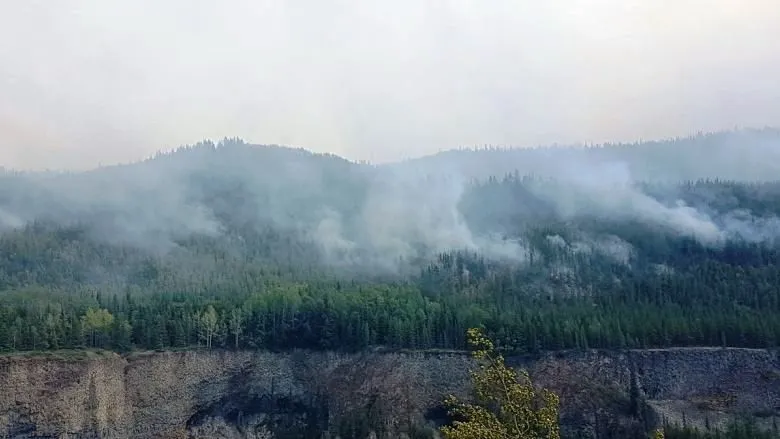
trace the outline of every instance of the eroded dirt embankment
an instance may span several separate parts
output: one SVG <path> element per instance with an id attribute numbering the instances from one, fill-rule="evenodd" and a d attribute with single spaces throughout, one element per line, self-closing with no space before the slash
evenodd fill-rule
<path id="1" fill-rule="evenodd" d="M 432 427 L 442 419 L 438 404 L 445 394 L 465 395 L 468 391 L 470 359 L 466 354 L 425 352 L 344 354 L 300 351 L 283 353 L 215 351 L 137 353 L 126 357 L 110 354 L 77 359 L 25 356 L 0 356 L 0 438 L 91 438 L 268 437 L 312 437 L 329 431 L 330 437 L 372 430 L 387 437 L 400 437 Z M 530 369 L 536 382 L 556 390 L 561 397 L 563 433 L 576 431 L 599 437 L 628 437 L 665 419 L 672 421 L 714 425 L 735 415 L 748 414 L 770 424 L 780 409 L 780 364 L 776 351 L 740 349 L 693 348 L 614 352 L 560 352 L 533 358 L 511 358 L 509 364 Z"/>

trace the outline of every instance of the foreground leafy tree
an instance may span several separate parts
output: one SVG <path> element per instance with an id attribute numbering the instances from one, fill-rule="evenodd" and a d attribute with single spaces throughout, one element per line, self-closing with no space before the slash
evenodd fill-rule
<path id="1" fill-rule="evenodd" d="M 463 403 L 453 396 L 448 397 L 445 402 L 449 409 L 449 414 L 456 419 L 451 426 L 444 426 L 441 431 L 445 438 L 452 439 L 559 439 L 558 412 L 559 401 L 557 395 L 548 390 L 537 391 L 526 372 L 518 372 L 505 365 L 503 356 L 497 352 L 492 341 L 479 329 L 472 328 L 467 330 L 467 340 L 479 365 L 479 369 L 472 372 L 475 404 Z"/>

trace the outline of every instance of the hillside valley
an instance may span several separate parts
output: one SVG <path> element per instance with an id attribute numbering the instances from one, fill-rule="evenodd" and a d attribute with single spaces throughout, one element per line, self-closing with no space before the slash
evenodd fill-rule
<path id="1" fill-rule="evenodd" d="M 239 139 L 206 141 L 134 163 L 78 172 L 0 171 L 0 390 L 0 437 L 203 437 L 321 437 L 362 438 L 370 435 L 428 437 L 446 418 L 438 405 L 447 392 L 467 395 L 469 358 L 463 351 L 466 328 L 482 327 L 515 366 L 529 368 L 536 381 L 561 393 L 564 437 L 640 437 L 663 422 L 709 427 L 748 417 L 770 432 L 780 412 L 778 348 L 780 334 L 780 130 L 740 130 L 634 144 L 516 149 L 493 147 L 453 151 L 403 162 L 373 165 L 281 146 L 249 145 Z"/>

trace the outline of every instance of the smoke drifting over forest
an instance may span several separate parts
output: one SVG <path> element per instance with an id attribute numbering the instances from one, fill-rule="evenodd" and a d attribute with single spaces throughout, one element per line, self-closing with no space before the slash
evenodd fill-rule
<path id="1" fill-rule="evenodd" d="M 206 142 L 134 164 L 102 168 L 84 173 L 4 173 L 0 187 L 0 224 L 6 231 L 38 224 L 54 224 L 79 229 L 92 239 L 163 255 L 185 245 L 192 236 L 218 240 L 232 253 L 251 247 L 247 239 L 261 243 L 276 240 L 278 245 L 308 253 L 313 263 L 342 269 L 390 272 L 421 265 L 448 251 L 469 250 L 493 259 L 517 263 L 526 261 L 535 248 L 527 233 L 530 229 L 566 223 L 573 232 L 565 237 L 551 231 L 546 243 L 576 253 L 601 253 L 624 265 L 636 254 L 632 243 L 604 227 L 594 229 L 589 224 L 635 223 L 716 248 L 731 239 L 770 244 L 780 235 L 780 221 L 775 210 L 751 207 L 755 197 L 778 196 L 777 186 L 749 182 L 766 180 L 778 166 L 772 159 L 747 168 L 741 162 L 760 151 L 771 153 L 780 149 L 780 136 L 775 130 L 748 130 L 654 143 L 581 149 L 490 150 L 458 151 L 390 165 L 362 165 L 333 156 L 274 146 L 252 146 L 232 138 L 216 144 Z M 732 163 L 735 182 L 703 181 L 697 185 L 686 180 L 720 177 L 724 163 Z M 740 180 L 739 192 L 749 198 L 736 200 L 734 193 L 723 192 Z M 720 152 L 710 165 L 707 150 Z M 678 155 L 656 153 L 677 150 Z"/>

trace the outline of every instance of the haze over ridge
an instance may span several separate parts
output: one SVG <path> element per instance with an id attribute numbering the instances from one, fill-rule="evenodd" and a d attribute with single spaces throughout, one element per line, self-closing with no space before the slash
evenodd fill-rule
<path id="1" fill-rule="evenodd" d="M 456 249 L 476 250 L 489 257 L 523 262 L 536 245 L 525 240 L 528 226 L 596 217 L 603 224 L 634 222 L 694 240 L 707 247 L 718 248 L 732 237 L 745 242 L 771 243 L 780 238 L 780 221 L 771 203 L 745 204 L 744 194 L 771 199 L 778 188 L 780 130 L 764 129 L 703 134 L 669 141 L 588 148 L 567 148 L 457 151 L 390 165 L 373 166 L 352 162 L 331 154 L 315 154 L 302 149 L 247 144 L 235 138 L 216 143 L 206 141 L 130 165 L 105 167 L 88 172 L 52 173 L 0 173 L 0 230 L 33 231 L 52 223 L 81 230 L 101 242 L 142 248 L 164 255 L 194 237 L 216 241 L 236 252 L 268 232 L 291 251 L 308 245 L 317 250 L 306 255 L 335 267 L 391 273 L 414 266 L 440 252 Z M 574 237 L 573 248 L 606 251 L 618 261 L 628 261 L 632 247 L 607 229 Z M 551 244 L 570 243 L 571 236 L 561 236 L 555 231 L 548 233 Z"/>
<path id="2" fill-rule="evenodd" d="M 54 3 L 4 1 L 0 24 L 0 59 L 0 106 L 0 164 L 15 168 L 85 168 L 133 160 L 198 139 L 237 135 L 248 141 L 300 145 L 354 159 L 387 162 L 463 145 L 499 144 L 528 145 L 663 138 L 742 126 L 780 126 L 780 53 L 777 49 L 780 4 L 771 0 L 689 0 L 670 3 L 633 0 L 565 0 L 554 5 L 535 2 L 339 2 L 326 5 L 320 2 L 238 1 L 211 4 L 174 1 L 165 3 L 68 0 Z"/>

